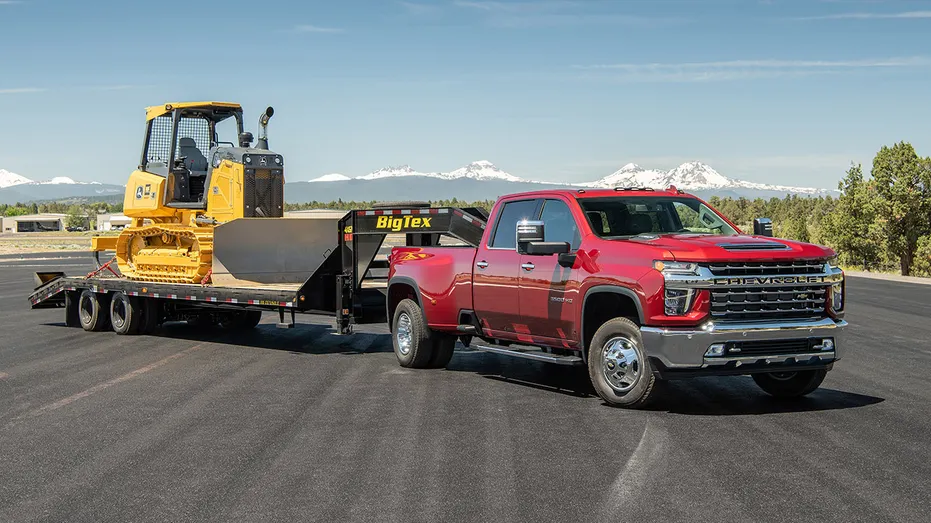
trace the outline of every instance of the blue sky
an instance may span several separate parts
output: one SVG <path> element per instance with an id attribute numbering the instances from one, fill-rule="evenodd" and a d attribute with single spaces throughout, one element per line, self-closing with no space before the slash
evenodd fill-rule
<path id="1" fill-rule="evenodd" d="M 513 174 L 529 179 L 584 181 L 597 179 L 630 162 L 666 170 L 691 159 L 705 161 L 727 176 L 755 181 L 834 188 L 851 160 L 868 166 L 881 145 L 908 140 L 924 155 L 931 155 L 931 2 L 863 0 L 702 0 L 523 0 L 408 0 L 153 2 L 33 0 L 0 0 L 0 166 L 36 180 L 60 176 L 122 184 L 138 162 L 144 127 L 144 107 L 171 101 L 214 99 L 242 102 L 250 130 L 266 104 L 277 109 L 269 128 L 271 147 L 286 156 L 288 180 L 306 179 L 337 171 L 354 177 L 388 165 L 409 164 L 420 171 L 446 171 L 484 158 Z"/>

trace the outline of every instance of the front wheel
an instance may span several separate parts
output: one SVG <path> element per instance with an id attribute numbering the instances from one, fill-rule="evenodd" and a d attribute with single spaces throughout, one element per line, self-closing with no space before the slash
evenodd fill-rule
<path id="1" fill-rule="evenodd" d="M 657 386 L 659 382 L 653 373 L 652 366 L 644 353 L 639 327 L 628 318 L 614 318 L 603 324 L 594 335 L 588 349 L 588 364 L 589 376 L 598 395 L 611 406 L 630 408 L 641 408 L 649 404 L 655 396 Z"/>
<path id="2" fill-rule="evenodd" d="M 827 370 L 821 369 L 817 370 L 753 374 L 752 378 L 761 389 L 772 396 L 783 399 L 787 399 L 803 397 L 817 389 L 826 377 Z"/>

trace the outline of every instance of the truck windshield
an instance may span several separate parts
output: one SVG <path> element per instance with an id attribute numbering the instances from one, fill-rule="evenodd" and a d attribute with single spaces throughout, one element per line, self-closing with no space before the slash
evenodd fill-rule
<path id="1" fill-rule="evenodd" d="M 713 210 L 696 199 L 683 197 L 610 197 L 608 198 L 582 198 L 578 200 L 594 232 L 601 237 L 629 237 L 645 234 L 673 234 L 680 233 L 719 235 L 735 235 L 739 233 Z"/>

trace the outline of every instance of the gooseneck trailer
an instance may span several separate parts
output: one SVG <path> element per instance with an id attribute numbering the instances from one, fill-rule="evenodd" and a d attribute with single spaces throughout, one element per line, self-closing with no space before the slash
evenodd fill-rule
<path id="1" fill-rule="evenodd" d="M 257 326 L 264 311 L 278 313 L 278 328 L 294 327 L 296 313 L 333 316 L 338 334 L 350 334 L 354 324 L 387 323 L 386 307 L 388 259 L 378 253 L 386 244 L 431 247 L 442 243 L 475 246 L 482 236 L 488 214 L 481 208 L 432 207 L 416 204 L 384 204 L 375 208 L 347 211 L 340 217 L 290 218 L 276 221 L 280 226 L 272 236 L 261 218 L 235 220 L 217 227 L 212 271 L 206 283 L 186 284 L 132 280 L 121 275 L 111 262 L 103 263 L 96 252 L 97 268 L 88 274 L 68 275 L 59 271 L 35 273 L 36 287 L 28 298 L 32 309 L 64 308 L 66 326 L 93 331 L 112 330 L 119 334 L 148 334 L 166 321 L 181 321 L 230 329 L 247 329 Z"/>

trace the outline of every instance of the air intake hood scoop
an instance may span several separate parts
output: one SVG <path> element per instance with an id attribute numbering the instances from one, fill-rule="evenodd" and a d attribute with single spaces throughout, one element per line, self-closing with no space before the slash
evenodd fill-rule
<path id="1" fill-rule="evenodd" d="M 792 248 L 787 245 L 779 242 L 766 240 L 758 240 L 754 241 L 748 241 L 736 242 L 722 241 L 715 244 L 717 246 L 729 251 L 756 251 L 761 250 L 765 251 L 780 250 L 788 250 Z"/>

